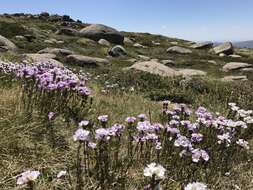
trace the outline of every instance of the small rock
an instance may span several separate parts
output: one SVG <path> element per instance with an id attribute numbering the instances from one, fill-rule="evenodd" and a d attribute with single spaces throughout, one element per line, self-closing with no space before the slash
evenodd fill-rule
<path id="1" fill-rule="evenodd" d="M 241 69 L 241 71 L 246 72 L 253 72 L 253 68 L 243 68 L 245 69 Z"/>
<path id="2" fill-rule="evenodd" d="M 168 66 L 175 65 L 175 61 L 171 60 L 162 60 L 161 63 Z"/>
<path id="3" fill-rule="evenodd" d="M 197 43 L 191 46 L 191 48 L 198 49 L 203 49 L 212 48 L 213 47 L 213 43 L 211 42 L 200 42 L 202 43 Z"/>
<path id="4" fill-rule="evenodd" d="M 213 48 L 213 50 L 215 54 L 219 54 L 223 53 L 227 55 L 233 54 L 234 53 L 234 49 L 232 44 L 231 42 L 227 42 L 225 43 L 224 43 Z"/>
<path id="5" fill-rule="evenodd" d="M 182 47 L 176 46 L 174 46 L 169 48 L 168 47 L 167 52 L 172 53 L 187 54 L 193 53 L 192 52 L 192 51 L 188 49 Z"/>
<path id="6" fill-rule="evenodd" d="M 236 58 L 241 58 L 241 56 L 240 55 L 232 54 L 234 55 L 229 55 L 229 57 Z"/>
<path id="7" fill-rule="evenodd" d="M 127 61 L 133 63 L 137 62 L 137 59 L 131 58 L 132 59 L 128 59 Z"/>
<path id="8" fill-rule="evenodd" d="M 178 42 L 174 41 L 169 43 L 173 45 L 178 45 Z"/>
<path id="9" fill-rule="evenodd" d="M 124 44 L 129 44 L 130 45 L 134 44 L 134 41 L 127 37 L 124 37 Z"/>
<path id="10" fill-rule="evenodd" d="M 221 53 L 220 52 L 219 57 L 225 57 L 226 55 L 227 54 Z"/>
<path id="11" fill-rule="evenodd" d="M 151 58 L 147 56 L 142 55 L 138 55 L 138 59 L 139 58 L 145 61 L 149 61 Z"/>
<path id="12" fill-rule="evenodd" d="M 137 43 L 136 42 L 133 46 L 133 47 L 140 48 L 147 48 L 141 44 Z"/>
<path id="13" fill-rule="evenodd" d="M 223 81 L 231 82 L 234 81 L 247 81 L 247 79 L 248 81 L 247 76 L 243 75 L 241 76 L 227 76 L 221 79 Z"/>
<path id="14" fill-rule="evenodd" d="M 213 60 L 208 60 L 207 62 L 212 64 L 217 65 L 217 62 Z"/>
<path id="15" fill-rule="evenodd" d="M 39 51 L 38 53 L 41 54 L 50 53 L 48 54 L 53 54 L 57 55 L 66 56 L 73 54 L 73 52 L 67 49 L 55 48 L 46 48 L 44 49 Z"/>
<path id="16" fill-rule="evenodd" d="M 16 37 L 15 35 L 15 39 L 20 40 L 26 40 L 26 38 L 25 37 L 21 35 L 17 35 Z"/>
<path id="17" fill-rule="evenodd" d="M 75 64 L 81 66 L 97 66 L 108 65 L 109 63 L 110 62 L 106 59 L 99 58 L 95 57 L 92 57 L 80 55 L 70 55 L 68 56 L 67 57 L 67 62 L 71 64 Z"/>
<path id="18" fill-rule="evenodd" d="M 110 47 L 111 43 L 110 45 L 110 42 L 104 39 L 100 39 L 98 42 L 99 44 L 105 46 Z"/>
<path id="19" fill-rule="evenodd" d="M 125 49 L 121 46 L 119 45 L 115 45 L 117 46 L 112 47 L 108 52 L 109 55 L 113 57 L 116 57 L 123 56 L 127 55 L 127 53 Z"/>
<path id="20" fill-rule="evenodd" d="M 245 63 L 235 62 L 230 62 L 223 66 L 223 71 L 228 72 L 226 71 L 237 70 L 245 68 L 249 68 L 253 66 L 252 64 Z"/>
<path id="21" fill-rule="evenodd" d="M 152 44 L 157 45 L 157 46 L 161 45 L 161 43 L 153 41 L 152 40 Z"/>

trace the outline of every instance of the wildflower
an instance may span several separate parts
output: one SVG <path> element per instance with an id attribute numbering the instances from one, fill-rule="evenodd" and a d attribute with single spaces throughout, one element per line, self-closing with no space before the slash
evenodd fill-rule
<path id="1" fill-rule="evenodd" d="M 191 141 L 194 142 L 201 142 L 203 139 L 203 135 L 199 133 L 193 133 L 191 136 Z"/>
<path id="2" fill-rule="evenodd" d="M 128 117 L 124 120 L 128 123 L 134 123 L 136 120 L 136 118 L 134 117 Z"/>
<path id="3" fill-rule="evenodd" d="M 38 171 L 33 171 L 27 170 L 29 171 L 26 171 L 20 174 L 17 179 L 17 185 L 22 185 L 28 183 L 28 182 L 32 182 L 36 180 L 40 174 L 40 172 Z"/>
<path id="4" fill-rule="evenodd" d="M 89 148 L 94 149 L 96 148 L 97 144 L 92 142 L 89 142 L 88 145 Z"/>
<path id="5" fill-rule="evenodd" d="M 107 122 L 108 120 L 108 115 L 102 115 L 98 117 L 98 120 L 103 123 Z"/>
<path id="6" fill-rule="evenodd" d="M 74 141 L 89 141 L 90 137 L 89 136 L 90 132 L 86 130 L 80 128 L 80 129 L 77 130 L 73 136 Z"/>
<path id="7" fill-rule="evenodd" d="M 57 175 L 58 180 L 60 178 L 66 177 L 65 176 L 67 175 L 67 171 L 63 170 L 65 171 L 61 170 L 63 171 L 60 171 Z"/>
<path id="8" fill-rule="evenodd" d="M 209 160 L 209 156 L 207 152 L 204 150 L 198 149 L 194 149 L 190 152 L 192 152 L 192 161 L 196 163 L 197 163 L 199 162 L 201 158 L 205 161 L 208 161 Z"/>
<path id="9" fill-rule="evenodd" d="M 236 141 L 236 145 L 237 144 L 245 149 L 248 149 L 246 150 L 250 149 L 249 144 L 248 142 L 243 139 L 240 139 Z"/>
<path id="10" fill-rule="evenodd" d="M 53 112 L 49 112 L 48 115 L 48 119 L 50 120 L 54 117 L 55 113 Z"/>
<path id="11" fill-rule="evenodd" d="M 138 117 L 141 121 L 143 121 L 148 118 L 146 116 L 145 114 L 139 114 Z"/>
<path id="12" fill-rule="evenodd" d="M 155 148 L 157 150 L 161 150 L 162 148 L 161 142 L 157 142 Z"/>
<path id="13" fill-rule="evenodd" d="M 217 135 L 217 137 L 219 140 L 218 139 L 218 144 L 221 144 L 225 142 L 227 145 L 228 146 L 230 146 L 231 141 L 231 137 L 229 133 L 225 133 L 221 135 Z"/>
<path id="14" fill-rule="evenodd" d="M 157 179 L 164 179 L 165 175 L 165 173 L 166 169 L 162 166 L 158 164 L 154 163 L 152 163 L 148 165 L 147 166 L 144 170 L 144 176 L 149 177 L 155 177 Z"/>
<path id="15" fill-rule="evenodd" d="M 203 183 L 197 182 L 193 182 L 195 183 L 190 183 L 183 189 L 186 190 L 207 190 L 207 185 L 206 185 Z"/>
<path id="16" fill-rule="evenodd" d="M 109 140 L 110 138 L 110 133 L 107 129 L 103 128 L 99 128 L 101 129 L 97 129 L 95 132 L 95 138 L 98 140 Z"/>
<path id="17" fill-rule="evenodd" d="M 89 121 L 85 120 L 81 120 L 83 121 L 79 122 L 79 127 L 83 127 L 88 125 L 89 123 Z"/>
<path id="18" fill-rule="evenodd" d="M 190 141 L 187 137 L 180 135 L 178 135 L 178 136 L 174 143 L 174 146 L 178 147 L 182 146 L 183 147 L 191 147 L 191 142 Z"/>

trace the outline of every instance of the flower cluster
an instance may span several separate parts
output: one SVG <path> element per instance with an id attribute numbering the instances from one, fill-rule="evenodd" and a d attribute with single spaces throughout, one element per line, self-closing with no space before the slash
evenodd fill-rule
<path id="1" fill-rule="evenodd" d="M 148 165 L 147 166 L 144 170 L 144 176 L 149 177 L 156 177 L 154 178 L 158 180 L 160 179 L 164 179 L 165 175 L 165 173 L 166 169 L 162 166 L 158 164 L 154 163 L 152 163 Z"/>
<path id="2" fill-rule="evenodd" d="M 23 63 L 21 64 L 10 63 L 0 62 L 0 71 L 6 74 L 11 74 L 21 79 L 29 80 L 33 80 L 38 88 L 39 89 L 52 91 L 57 90 L 67 90 L 76 92 L 80 95 L 89 96 L 91 93 L 90 89 L 86 87 L 86 82 L 87 78 L 85 76 L 81 75 L 74 74 L 72 71 L 61 65 L 48 62 L 37 62 L 30 64 Z"/>

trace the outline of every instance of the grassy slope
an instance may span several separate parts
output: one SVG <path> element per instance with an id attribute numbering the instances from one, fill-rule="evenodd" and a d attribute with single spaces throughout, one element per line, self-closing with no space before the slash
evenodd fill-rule
<path id="1" fill-rule="evenodd" d="M 121 121 L 127 116 L 151 111 L 152 118 L 157 119 L 156 110 L 160 110 L 161 106 L 158 102 L 151 101 L 150 98 L 159 100 L 167 97 L 175 101 L 193 104 L 193 106 L 203 105 L 214 111 L 225 112 L 225 106 L 228 101 L 235 101 L 240 103 L 244 107 L 249 109 L 253 107 L 253 95 L 251 82 L 240 84 L 224 84 L 213 79 L 213 77 L 220 77 L 224 75 L 219 69 L 227 62 L 236 60 L 231 58 L 223 58 L 210 54 L 205 50 L 197 51 L 195 49 L 193 55 L 183 55 L 167 54 L 166 49 L 172 45 L 168 42 L 178 41 L 181 46 L 188 46 L 186 41 L 147 34 L 125 33 L 126 36 L 134 37 L 137 42 L 149 47 L 146 49 L 142 49 L 126 46 L 129 56 L 126 58 L 116 59 L 112 59 L 112 66 L 110 67 L 96 69 L 75 67 L 77 70 L 81 69 L 92 74 L 90 85 L 94 92 L 94 103 L 91 118 L 95 118 L 99 114 L 109 114 L 113 123 Z M 52 150 L 41 126 L 43 125 L 39 115 L 35 112 L 33 117 L 27 116 L 20 107 L 19 93 L 20 93 L 19 87 L 15 86 L 6 86 L 0 83 L 0 151 L 0 189 L 13 189 L 15 180 L 12 178 L 25 168 L 39 168 L 43 170 L 43 173 L 56 173 L 60 170 L 73 165 L 74 145 L 72 141 L 72 135 L 77 126 L 73 124 L 66 126 L 59 118 L 55 123 L 59 145 L 57 149 Z M 43 48 L 51 46 L 71 49 L 78 53 L 91 56 L 106 57 L 107 48 L 103 47 L 92 41 L 76 38 L 78 37 L 58 36 L 53 33 L 59 26 L 41 21 L 36 23 L 34 20 L 24 20 L 0 17 L 0 34 L 7 36 L 15 42 L 20 48 L 20 53 L 35 52 Z M 208 78 L 194 80 L 184 85 L 180 84 L 181 79 L 171 79 L 130 71 L 123 72 L 121 68 L 133 64 L 127 61 L 130 57 L 134 58 L 139 54 L 141 54 L 160 59 L 171 59 L 176 61 L 176 67 L 186 67 L 204 70 L 208 72 Z M 236 184 L 243 189 L 250 189 L 251 180 L 253 176 L 252 169 L 252 162 L 248 162 L 235 167 L 231 177 L 221 177 L 213 189 L 235 189 L 234 185 Z M 40 189 L 52 189 L 58 187 L 62 189 L 70 189 L 55 181 L 51 182 L 51 179 L 44 176 L 44 181 L 40 182 Z M 38 37 L 33 43 L 17 41 L 12 37 L 24 34 L 32 34 Z M 117 83 L 121 87 L 110 91 L 106 96 L 101 91 L 105 85 L 106 80 L 111 84 Z M 62 45 L 49 45 L 44 43 L 44 39 L 54 38 L 66 42 Z M 4 59 L 16 61 L 20 60 L 20 56 L 14 54 L 6 53 L 0 55 Z M 237 60 L 253 63 L 253 57 L 247 54 L 245 57 Z M 19 30 L 13 30 L 18 26 L 27 28 L 24 33 Z M 9 29 L 1 30 L 7 26 L 1 23 L 12 23 Z M 152 41 L 160 42 L 162 44 L 158 47 L 150 43 Z M 206 60 L 213 60 L 217 61 L 218 65 L 212 65 Z M 130 86 L 135 88 L 134 92 L 129 91 Z M 97 75 L 101 76 L 99 80 L 95 80 Z M 132 184 L 132 188 L 137 186 Z M 119 89 L 123 87 L 124 91 Z M 60 59 L 64 62 L 64 58 Z"/>

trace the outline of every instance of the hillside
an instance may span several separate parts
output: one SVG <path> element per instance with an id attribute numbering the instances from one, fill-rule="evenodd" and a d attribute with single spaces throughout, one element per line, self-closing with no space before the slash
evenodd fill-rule
<path id="1" fill-rule="evenodd" d="M 237 42 L 233 43 L 235 47 L 240 48 L 253 48 L 253 40 L 249 41 L 247 41 Z"/>
<path id="2" fill-rule="evenodd" d="M 196 43 L 180 39 L 146 33 L 120 32 L 108 26 L 84 23 L 72 19 L 68 16 L 51 15 L 47 13 L 35 14 L 0 14 L 0 189 L 6 190 L 27 188 L 39 190 L 54 189 L 141 189 L 148 184 L 150 189 L 159 184 L 165 189 L 180 190 L 191 182 L 198 181 L 206 183 L 210 189 L 218 190 L 237 189 L 248 190 L 252 189 L 253 165 L 252 160 L 253 154 L 252 150 L 253 144 L 252 118 L 253 98 L 253 49 L 235 48 L 229 43 L 213 47 L 212 43 Z M 166 178 L 157 180 L 143 177 L 143 169 L 152 162 L 158 162 L 166 168 Z M 41 171 L 37 182 L 16 184 L 19 174 L 28 169 Z M 67 173 L 57 179 L 60 170 Z"/>

